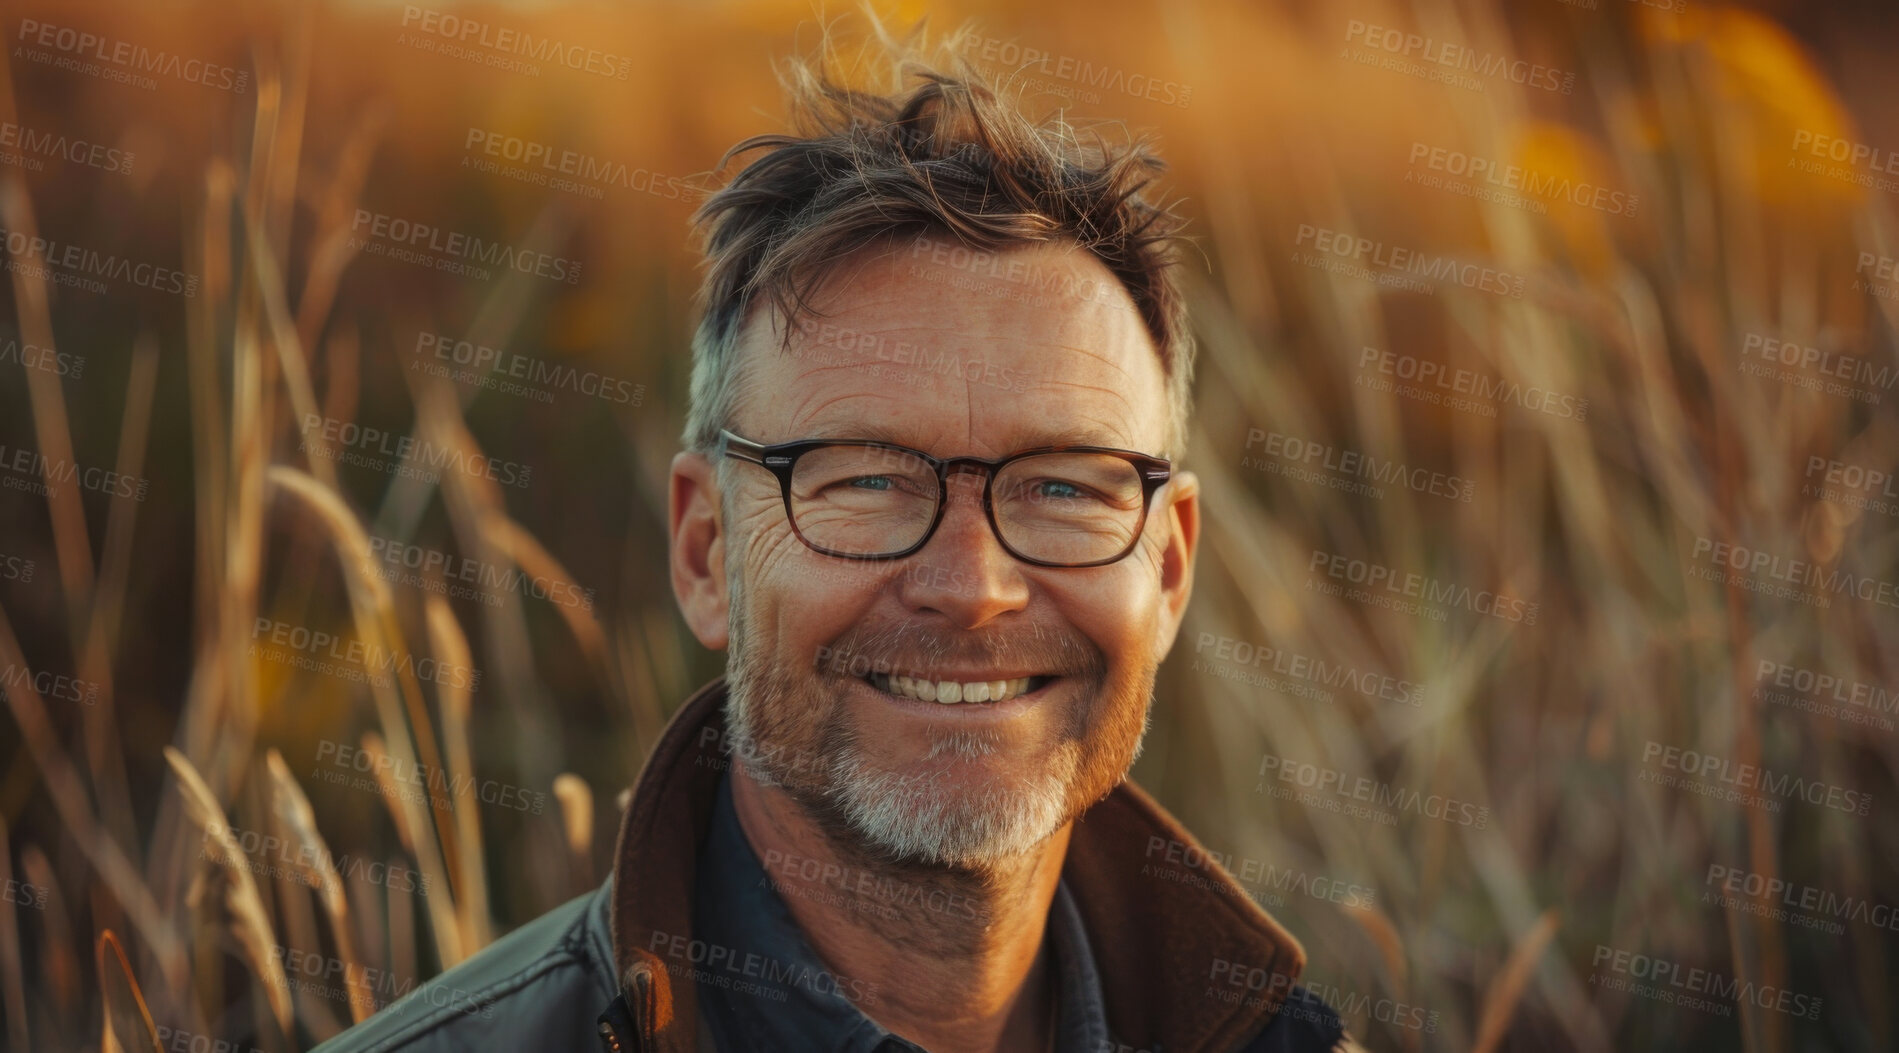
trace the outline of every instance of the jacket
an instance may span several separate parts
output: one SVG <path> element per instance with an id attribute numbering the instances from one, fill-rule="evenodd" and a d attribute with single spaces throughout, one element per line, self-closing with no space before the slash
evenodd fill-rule
<path id="1" fill-rule="evenodd" d="M 613 871 L 601 887 L 536 919 L 316 1048 L 316 1053 L 432 1053 L 471 1049 L 602 1050 L 612 1053 L 713 1053 L 700 1021 L 692 972 L 678 950 L 690 946 L 693 878 L 720 776 L 731 763 L 722 707 L 727 687 L 722 677 L 701 688 L 673 716 L 639 776 L 619 832 Z M 1305 952 L 1171 816 L 1132 782 L 1125 782 L 1077 820 L 1062 871 L 1089 931 L 1115 1045 L 1102 1053 L 1269 1053 L 1353 1047 L 1332 1011 L 1296 985 Z M 1197 864 L 1191 873 L 1154 874 L 1156 846 L 1174 845 Z"/>

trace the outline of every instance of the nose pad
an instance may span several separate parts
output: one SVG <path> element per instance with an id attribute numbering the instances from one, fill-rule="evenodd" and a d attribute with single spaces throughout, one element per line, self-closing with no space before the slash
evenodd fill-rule
<path id="1" fill-rule="evenodd" d="M 946 519 L 951 515 L 956 506 L 965 503 L 958 499 L 958 490 L 967 491 L 969 509 L 976 517 L 985 531 L 995 534 L 987 502 L 990 473 L 986 465 L 966 463 L 955 463 L 950 466 L 945 481 L 946 491 L 942 516 Z M 959 480 L 965 480 L 959 487 Z"/>
<path id="2" fill-rule="evenodd" d="M 979 504 L 983 501 L 991 474 L 986 465 L 961 462 L 951 465 L 945 482 L 953 486 L 961 477 L 969 476 L 968 484 L 973 490 L 973 496 Z"/>
<path id="3" fill-rule="evenodd" d="M 991 541 L 1000 545 L 991 514 L 985 505 L 990 475 L 988 466 L 980 463 L 952 462 L 946 468 L 943 503 L 938 512 L 938 522 L 931 544 L 935 543 L 934 536 L 956 531 L 943 531 L 943 527 L 951 525 L 952 518 L 961 514 L 959 508 L 971 514 L 980 531 L 989 535 Z M 967 491 L 967 502 L 958 491 Z M 958 483 L 963 476 L 969 476 L 966 482 Z M 1007 546 L 1001 546 L 1004 553 L 1008 551 Z M 955 529 L 968 529 L 958 525 Z"/>

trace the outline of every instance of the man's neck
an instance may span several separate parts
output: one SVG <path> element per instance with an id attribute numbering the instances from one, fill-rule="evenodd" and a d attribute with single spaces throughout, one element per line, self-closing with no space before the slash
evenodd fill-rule
<path id="1" fill-rule="evenodd" d="M 1058 979 L 1043 937 L 1072 827 L 1069 823 L 1030 853 L 978 870 L 889 863 L 830 836 L 782 790 L 756 782 L 736 759 L 731 773 L 733 801 L 743 832 L 809 943 L 834 973 L 874 981 L 876 995 L 857 1007 L 882 1026 L 929 1049 L 949 1053 L 1041 1053 L 1054 1018 Z"/>

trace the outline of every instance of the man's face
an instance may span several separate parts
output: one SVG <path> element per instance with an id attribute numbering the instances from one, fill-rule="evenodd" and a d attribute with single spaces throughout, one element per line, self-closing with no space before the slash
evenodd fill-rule
<path id="1" fill-rule="evenodd" d="M 729 580 L 732 718 L 749 770 L 783 789 L 830 833 L 891 858 L 968 867 L 1027 851 L 1119 784 L 1139 751 L 1158 664 L 1172 642 L 1191 569 L 1191 546 L 1167 545 L 1180 528 L 1171 503 L 1193 490 L 1190 477 L 1157 492 L 1136 548 L 1117 563 L 1091 568 L 1044 568 L 1020 562 L 1001 548 L 982 511 L 980 475 L 953 474 L 941 524 L 924 548 L 900 560 L 862 561 L 821 555 L 793 535 L 774 476 L 757 466 L 728 459 L 722 561 Z M 973 271 L 949 242 L 925 240 L 899 248 L 874 250 L 844 264 L 786 354 L 759 313 L 743 337 L 744 383 L 730 428 L 763 444 L 814 438 L 881 439 L 943 457 L 999 458 L 1029 447 L 1084 443 L 1158 454 L 1165 436 L 1165 380 L 1154 345 L 1125 291 L 1096 258 L 1063 245 L 1011 249 L 996 266 Z M 964 685 L 995 682 L 1016 695 L 996 703 L 926 701 L 872 672 Z"/>

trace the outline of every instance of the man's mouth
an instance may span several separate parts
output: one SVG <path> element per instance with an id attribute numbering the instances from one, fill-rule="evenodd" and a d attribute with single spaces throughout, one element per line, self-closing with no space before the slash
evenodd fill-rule
<path id="1" fill-rule="evenodd" d="M 1037 691 L 1054 680 L 1053 676 L 1041 675 L 989 680 L 940 680 L 872 673 L 861 678 L 885 694 L 923 701 L 950 704 L 1002 702 Z"/>

